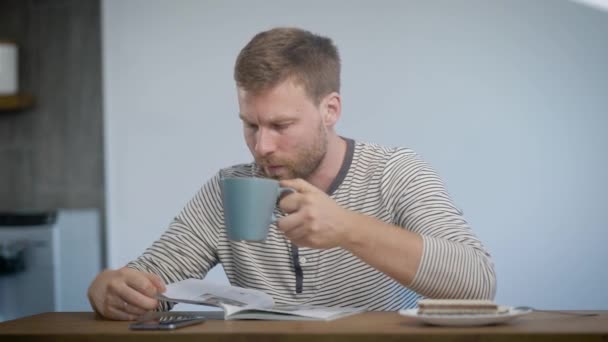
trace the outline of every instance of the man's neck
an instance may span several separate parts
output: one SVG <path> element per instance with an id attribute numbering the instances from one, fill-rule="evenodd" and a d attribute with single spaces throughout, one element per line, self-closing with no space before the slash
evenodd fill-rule
<path id="1" fill-rule="evenodd" d="M 321 163 L 313 173 L 313 174 L 306 179 L 310 183 L 319 189 L 326 192 L 338 175 L 343 164 L 347 148 L 347 142 L 336 134 L 331 134 L 328 140 L 327 152 Z"/>

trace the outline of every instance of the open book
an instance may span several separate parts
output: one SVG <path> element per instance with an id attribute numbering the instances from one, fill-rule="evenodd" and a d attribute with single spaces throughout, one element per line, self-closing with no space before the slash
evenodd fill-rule
<path id="1" fill-rule="evenodd" d="M 272 297 L 262 291 L 226 285 L 221 285 L 198 279 L 188 279 L 167 285 L 166 290 L 163 294 L 157 295 L 157 299 L 171 302 L 208 305 L 223 308 L 225 320 L 246 319 L 279 320 L 332 320 L 365 311 L 364 309 L 354 308 L 314 306 L 306 305 L 301 306 L 291 305 L 275 305 Z"/>

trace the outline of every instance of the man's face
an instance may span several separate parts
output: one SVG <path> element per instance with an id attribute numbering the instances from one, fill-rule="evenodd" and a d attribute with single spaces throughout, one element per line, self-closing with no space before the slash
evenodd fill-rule
<path id="1" fill-rule="evenodd" d="M 266 176 L 276 179 L 308 178 L 317 168 L 325 156 L 327 148 L 327 132 L 322 119 L 322 114 L 317 106 L 307 96 L 303 87 L 288 80 L 261 94 L 252 94 L 240 88 L 238 90 L 238 99 L 240 110 L 240 116 L 243 122 L 244 136 L 248 147 L 254 157 L 256 162 L 262 169 Z"/>

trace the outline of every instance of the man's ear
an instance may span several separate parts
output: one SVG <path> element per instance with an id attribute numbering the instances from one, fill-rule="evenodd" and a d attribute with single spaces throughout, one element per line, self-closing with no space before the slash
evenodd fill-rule
<path id="1" fill-rule="evenodd" d="M 333 127 L 338 121 L 340 117 L 341 113 L 341 99 L 340 94 L 336 92 L 332 92 L 323 98 L 321 102 L 321 113 L 322 111 L 324 125 L 328 127 Z"/>

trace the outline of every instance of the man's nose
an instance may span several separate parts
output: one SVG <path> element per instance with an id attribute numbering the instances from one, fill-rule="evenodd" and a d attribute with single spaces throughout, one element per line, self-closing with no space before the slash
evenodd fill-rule
<path id="1" fill-rule="evenodd" d="M 266 156 L 274 152 L 276 145 L 272 133 L 267 130 L 263 128 L 260 128 L 257 133 L 256 136 L 255 151 L 258 156 Z"/>

